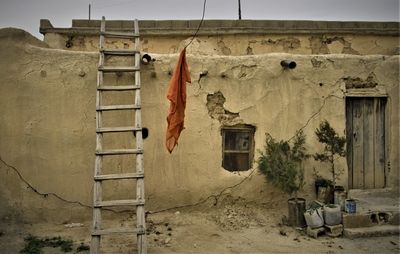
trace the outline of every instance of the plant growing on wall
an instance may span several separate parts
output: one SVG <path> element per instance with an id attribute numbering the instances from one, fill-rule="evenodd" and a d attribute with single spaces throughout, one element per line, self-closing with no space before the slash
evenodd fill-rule
<path id="1" fill-rule="evenodd" d="M 328 162 L 330 165 L 330 169 L 332 176 L 332 182 L 333 186 L 336 186 L 336 181 L 341 173 L 335 166 L 335 161 L 337 157 L 343 157 L 347 154 L 344 147 L 347 139 L 343 136 L 339 136 L 336 132 L 331 126 L 328 121 L 324 120 L 324 121 L 320 123 L 319 128 L 316 129 L 315 133 L 317 137 L 318 141 L 324 145 L 324 151 L 321 153 L 316 153 L 313 158 L 318 161 L 324 162 Z"/>
<path id="2" fill-rule="evenodd" d="M 283 140 L 277 141 L 268 133 L 266 135 L 264 150 L 258 160 L 258 168 L 261 173 L 265 175 L 266 180 L 289 195 L 294 195 L 297 200 L 297 193 L 304 187 L 304 174 L 303 161 L 310 156 L 306 153 L 305 142 L 305 136 L 302 131 L 298 131 L 293 138 L 292 142 Z"/>

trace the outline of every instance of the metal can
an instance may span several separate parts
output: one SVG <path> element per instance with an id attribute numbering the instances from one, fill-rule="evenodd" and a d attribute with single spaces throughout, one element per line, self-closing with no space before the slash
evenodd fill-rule
<path id="1" fill-rule="evenodd" d="M 352 199 L 346 199 L 345 202 L 345 212 L 350 213 L 356 213 L 356 201 Z"/>

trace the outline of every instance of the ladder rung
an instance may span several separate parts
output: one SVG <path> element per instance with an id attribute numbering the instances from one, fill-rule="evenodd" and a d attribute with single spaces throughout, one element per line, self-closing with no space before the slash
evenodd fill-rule
<path id="1" fill-rule="evenodd" d="M 116 105 L 100 106 L 95 110 L 100 111 L 117 110 L 125 110 L 140 109 L 140 106 L 131 104 L 132 105 Z"/>
<path id="2" fill-rule="evenodd" d="M 144 176 L 144 174 L 142 173 L 125 173 L 123 174 L 111 174 L 94 176 L 94 179 L 99 181 L 106 180 L 111 180 L 128 179 L 132 179 L 143 178 Z"/>
<path id="3" fill-rule="evenodd" d="M 109 149 L 111 150 L 96 151 L 96 155 L 112 155 L 129 154 L 139 154 L 143 153 L 143 150 L 139 149 Z"/>
<path id="4" fill-rule="evenodd" d="M 115 49 L 101 49 L 100 52 L 101 52 L 108 55 L 129 55 L 136 55 L 134 54 L 139 53 L 139 51 L 135 50 L 131 50 Z"/>
<path id="5" fill-rule="evenodd" d="M 95 131 L 98 133 L 115 132 L 123 132 L 138 131 L 142 129 L 143 128 L 140 128 L 132 126 L 127 126 L 129 127 L 107 127 L 99 128 Z"/>
<path id="6" fill-rule="evenodd" d="M 92 235 L 97 236 L 101 235 L 114 234 L 144 234 L 145 232 L 143 228 L 113 228 L 109 229 L 95 230 L 92 232 Z"/>
<path id="7" fill-rule="evenodd" d="M 144 201 L 142 200 L 112 200 L 108 201 L 99 201 L 95 202 L 94 207 L 99 208 L 97 207 L 102 207 L 121 206 L 129 206 L 144 205 Z"/>
<path id="8" fill-rule="evenodd" d="M 107 37 L 116 38 L 125 38 L 127 39 L 139 37 L 139 34 L 130 32 L 102 32 L 99 34 Z"/>
<path id="9" fill-rule="evenodd" d="M 140 86 L 132 85 L 127 85 L 123 86 L 102 86 L 97 88 L 98 90 L 107 91 L 116 91 L 133 90 L 140 89 Z"/>
<path id="10" fill-rule="evenodd" d="M 139 71 L 140 69 L 139 67 L 133 66 L 99 66 L 98 69 L 99 71 L 108 72 L 132 72 Z"/>

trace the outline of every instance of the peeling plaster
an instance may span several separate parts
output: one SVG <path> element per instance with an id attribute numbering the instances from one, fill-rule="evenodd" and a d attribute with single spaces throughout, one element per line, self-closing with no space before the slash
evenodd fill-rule
<path id="1" fill-rule="evenodd" d="M 257 67 L 257 65 L 241 65 L 237 66 L 231 67 L 235 78 L 242 79 L 248 79 L 253 78 Z"/>
<path id="2" fill-rule="evenodd" d="M 225 45 L 224 41 L 222 40 L 220 40 L 217 44 L 219 48 L 223 54 L 224 55 L 231 55 L 231 49 Z"/>
<path id="3" fill-rule="evenodd" d="M 360 53 L 352 48 L 352 43 L 348 40 L 341 36 L 328 37 L 324 35 L 319 35 L 321 36 L 311 36 L 309 39 L 310 43 L 310 47 L 312 51 L 312 54 L 325 54 L 336 53 L 349 54 L 360 55 Z M 334 51 L 338 51 L 336 48 L 339 46 L 335 43 L 340 43 L 342 47 L 342 50 L 338 52 L 331 52 Z"/>
<path id="4" fill-rule="evenodd" d="M 359 77 L 354 77 L 348 76 L 349 77 L 344 77 L 341 79 L 345 82 L 346 88 L 346 89 L 355 88 L 373 88 L 377 86 L 378 85 L 375 74 L 372 71 L 365 80 Z"/>
<path id="5" fill-rule="evenodd" d="M 206 104 L 208 111 L 209 116 L 214 119 L 216 119 L 223 125 L 233 125 L 241 122 L 239 119 L 239 113 L 234 113 L 227 110 L 223 106 L 226 100 L 224 96 L 221 91 L 219 91 L 212 94 L 208 94 L 207 97 L 207 104 Z"/>
<path id="6" fill-rule="evenodd" d="M 275 40 L 270 39 L 266 40 L 262 40 L 261 43 L 263 45 L 271 45 L 276 46 L 274 45 L 281 46 L 285 50 L 296 49 L 300 47 L 301 45 L 299 38 L 289 37 L 287 38 L 283 38 Z"/>

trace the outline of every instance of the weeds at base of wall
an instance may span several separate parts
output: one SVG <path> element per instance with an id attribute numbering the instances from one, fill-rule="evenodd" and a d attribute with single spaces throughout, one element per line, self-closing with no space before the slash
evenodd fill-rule
<path id="1" fill-rule="evenodd" d="M 73 242 L 70 240 L 65 240 L 60 237 L 44 238 L 40 238 L 36 236 L 30 235 L 24 238 L 25 244 L 24 249 L 23 249 L 18 253 L 25 254 L 38 254 L 42 253 L 42 248 L 46 247 L 59 248 L 60 248 L 62 252 L 67 252 L 65 253 L 72 252 L 73 250 Z M 85 245 L 82 242 L 77 248 L 75 253 L 84 252 L 82 251 L 87 251 L 90 249 L 89 246 Z"/>

